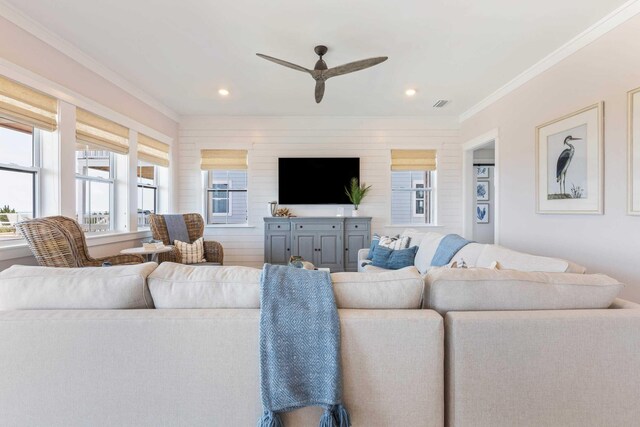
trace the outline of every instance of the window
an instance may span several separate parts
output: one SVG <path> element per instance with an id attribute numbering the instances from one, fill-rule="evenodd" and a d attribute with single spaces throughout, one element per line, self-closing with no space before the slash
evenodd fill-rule
<path id="1" fill-rule="evenodd" d="M 88 146 L 80 147 L 76 151 L 76 219 L 85 232 L 103 232 L 113 230 L 113 220 L 112 216 L 114 195 L 114 155 L 110 151 L 102 150 L 92 150 Z"/>
<path id="2" fill-rule="evenodd" d="M 411 224 L 426 224 L 431 225 L 435 224 L 435 195 L 436 173 L 436 150 L 391 150 L 391 185 L 392 189 L 391 212 L 391 222 L 396 225 Z"/>
<path id="3" fill-rule="evenodd" d="M 392 224 L 434 224 L 434 184 L 436 171 L 392 171 L 392 210 L 391 214 Z"/>
<path id="4" fill-rule="evenodd" d="M 207 172 L 206 204 L 207 206 L 207 222 L 210 224 L 242 224 L 247 223 L 247 174 L 246 170 L 212 170 Z"/>
<path id="5" fill-rule="evenodd" d="M 137 174 L 137 223 L 138 227 L 149 227 L 149 215 L 157 212 L 158 195 L 157 174 L 157 166 L 143 161 L 138 161 Z"/>
<path id="6" fill-rule="evenodd" d="M 14 227 L 15 222 L 33 218 L 37 216 L 38 198 L 38 188 L 40 165 L 40 131 L 30 126 L 20 124 L 6 120 L 0 118 L 0 184 L 0 236 L 0 240 L 19 238 Z"/>

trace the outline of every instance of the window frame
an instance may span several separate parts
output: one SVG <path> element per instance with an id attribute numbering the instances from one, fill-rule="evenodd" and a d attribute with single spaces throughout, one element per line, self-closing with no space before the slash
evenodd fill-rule
<path id="1" fill-rule="evenodd" d="M 31 133 L 32 153 L 31 166 L 27 166 L 14 163 L 0 163 L 0 170 L 13 173 L 31 174 L 32 178 L 32 218 L 38 218 L 41 214 L 41 200 L 40 196 L 42 173 L 41 175 L 42 163 L 42 137 L 41 130 L 33 127 Z M 14 237 L 3 238 L 1 241 L 21 239 L 21 237 L 17 235 Z M 13 129 L 7 126 L 3 127 L 18 132 L 22 131 Z"/>
<path id="2" fill-rule="evenodd" d="M 136 183 L 137 189 L 151 189 L 154 191 L 153 204 L 153 209 L 152 213 L 156 214 L 158 209 L 159 200 L 158 171 L 158 166 L 154 164 L 142 165 L 140 164 L 141 160 L 138 160 L 138 164 L 136 167 L 137 172 L 136 175 Z M 153 184 L 148 184 L 140 183 L 140 177 L 138 174 L 138 169 L 144 166 L 152 166 L 154 171 L 153 176 Z M 140 218 L 137 212 L 139 208 L 136 205 L 137 222 L 137 226 L 143 228 L 147 228 L 151 225 L 140 222 Z M 144 197 L 138 197 L 139 193 L 135 192 L 138 199 L 136 204 L 142 204 L 143 216 L 144 218 Z"/>
<path id="3" fill-rule="evenodd" d="M 92 150 L 84 149 L 85 153 L 90 151 L 105 152 L 109 153 L 109 178 L 95 177 L 78 173 L 76 168 L 75 178 L 77 184 L 78 180 L 90 183 L 88 184 L 88 198 L 91 199 L 91 184 L 92 182 L 109 184 L 109 228 L 105 232 L 113 232 L 115 229 L 114 213 L 115 209 L 115 185 L 116 181 L 115 172 L 115 153 L 108 150 Z M 100 233 L 100 231 L 88 229 L 85 233 Z M 78 221 L 81 227 L 88 225 L 91 229 L 91 224 L 84 224 L 84 222 Z M 78 198 L 77 187 L 76 190 L 76 207 L 78 202 Z M 77 154 L 79 150 L 75 150 L 76 156 L 76 162 L 79 160 Z M 85 160 L 88 160 L 86 154 L 85 155 Z M 73 166 L 77 168 L 77 163 Z"/>

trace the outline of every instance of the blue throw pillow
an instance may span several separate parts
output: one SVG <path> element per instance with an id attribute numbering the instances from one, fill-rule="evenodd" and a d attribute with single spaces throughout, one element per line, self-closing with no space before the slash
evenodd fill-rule
<path id="1" fill-rule="evenodd" d="M 373 238 L 372 239 L 368 254 L 366 258 L 367 260 L 371 260 L 373 259 L 373 255 L 378 244 L 380 239 L 380 235 L 375 234 Z"/>
<path id="2" fill-rule="evenodd" d="M 394 250 L 381 246 L 377 246 L 373 254 L 372 265 L 388 269 L 395 270 L 414 265 L 414 260 L 419 246 L 414 246 L 406 249 Z"/>

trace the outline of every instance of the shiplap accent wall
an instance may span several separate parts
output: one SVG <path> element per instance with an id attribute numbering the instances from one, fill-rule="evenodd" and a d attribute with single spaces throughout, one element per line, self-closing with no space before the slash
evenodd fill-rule
<path id="1" fill-rule="evenodd" d="M 178 206 L 180 212 L 204 212 L 204 196 L 199 165 L 201 149 L 247 149 L 249 158 L 248 183 L 249 213 L 249 227 L 208 227 L 205 232 L 207 239 L 215 239 L 223 244 L 225 252 L 225 264 L 260 267 L 263 262 L 263 218 L 268 213 L 267 202 L 278 199 L 278 157 L 361 157 L 361 181 L 374 186 L 360 208 L 361 216 L 372 216 L 373 231 L 383 233 L 401 232 L 404 227 L 390 227 L 391 198 L 390 149 L 438 149 L 437 209 L 439 226 L 434 231 L 460 233 L 462 228 L 461 201 L 461 167 L 462 159 L 457 120 L 453 118 L 382 117 L 374 118 L 338 117 L 218 117 L 188 116 L 181 119 L 179 135 Z M 336 216 L 336 205 L 316 206 L 287 205 L 297 216 Z M 344 205 L 344 215 L 351 216 L 351 205 Z"/>

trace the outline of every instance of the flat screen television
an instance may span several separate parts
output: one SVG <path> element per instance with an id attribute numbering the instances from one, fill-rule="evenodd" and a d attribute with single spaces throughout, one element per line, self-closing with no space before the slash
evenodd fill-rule
<path id="1" fill-rule="evenodd" d="M 307 204 L 311 205 L 326 204 L 351 204 L 345 192 L 345 187 L 348 187 L 352 178 L 359 178 L 359 172 L 360 158 L 279 158 L 278 173 L 278 203 L 283 205 L 294 204 Z"/>

